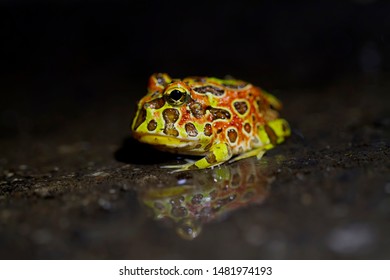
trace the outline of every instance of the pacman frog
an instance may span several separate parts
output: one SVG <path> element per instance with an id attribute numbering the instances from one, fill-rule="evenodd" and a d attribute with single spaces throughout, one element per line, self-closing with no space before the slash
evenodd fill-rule
<path id="1" fill-rule="evenodd" d="M 155 73 L 149 78 L 147 94 L 139 101 L 136 113 L 132 124 L 132 136 L 139 141 L 152 145 L 161 150 L 186 155 L 205 156 L 198 160 L 179 165 L 168 165 L 163 167 L 181 171 L 192 169 L 203 169 L 213 167 L 226 162 L 232 162 L 254 156 L 260 159 L 266 151 L 283 142 L 290 133 L 290 128 L 287 121 L 279 117 L 279 111 L 283 105 L 277 98 L 256 86 L 241 80 L 233 79 L 221 79 L 213 77 L 189 77 L 182 79 L 172 79 L 167 73 Z"/>

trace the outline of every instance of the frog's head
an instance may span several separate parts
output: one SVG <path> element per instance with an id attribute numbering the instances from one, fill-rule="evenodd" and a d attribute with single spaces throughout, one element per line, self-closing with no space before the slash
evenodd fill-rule
<path id="1" fill-rule="evenodd" d="M 148 89 L 148 93 L 139 101 L 136 114 L 131 127 L 133 136 L 141 142 L 153 145 L 161 149 L 170 151 L 191 154 L 202 154 L 208 144 L 210 144 L 212 133 L 212 120 L 208 111 L 210 101 L 205 94 L 197 94 L 186 80 L 179 80 L 173 79 L 164 73 L 159 73 L 151 76 L 149 80 Z"/>

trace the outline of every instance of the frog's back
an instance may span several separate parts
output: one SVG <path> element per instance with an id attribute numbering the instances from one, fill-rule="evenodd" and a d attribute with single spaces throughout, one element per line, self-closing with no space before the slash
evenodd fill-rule
<path id="1" fill-rule="evenodd" d="M 279 115 L 278 110 L 281 110 L 281 103 L 273 96 L 258 87 L 244 81 L 232 79 L 226 80 L 204 77 L 191 77 L 183 80 L 191 89 L 193 95 L 209 93 L 208 97 L 209 109 L 211 116 L 210 120 L 214 131 L 214 141 L 230 143 L 233 155 L 239 154 L 257 147 L 269 144 L 263 142 L 275 142 L 277 137 L 276 132 L 272 133 L 272 129 L 266 125 L 277 119 Z M 264 136 L 261 140 L 261 132 L 265 128 L 270 135 L 269 141 L 265 141 Z M 287 124 L 281 129 L 288 130 Z"/>

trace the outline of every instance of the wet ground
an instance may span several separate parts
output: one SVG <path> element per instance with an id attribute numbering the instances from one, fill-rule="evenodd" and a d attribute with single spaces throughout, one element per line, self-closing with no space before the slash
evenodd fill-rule
<path id="1" fill-rule="evenodd" d="M 380 80 L 349 78 L 314 89 L 286 89 L 273 91 L 284 103 L 283 115 L 291 124 L 294 133 L 285 143 L 270 151 L 259 161 L 253 158 L 203 171 L 191 171 L 171 174 L 160 168 L 160 164 L 181 162 L 182 158 L 156 151 L 133 141 L 130 136 L 129 127 L 136 99 L 143 95 L 146 79 L 135 83 L 140 88 L 128 88 L 129 81 L 117 79 L 100 81 L 99 90 L 104 93 L 81 100 L 72 96 L 59 100 L 43 94 L 38 100 L 31 95 L 22 93 L 28 102 L 15 102 L 2 111 L 2 132 L 0 142 L 0 258 L 5 259 L 390 259 L 390 144 L 389 85 L 384 78 Z"/>

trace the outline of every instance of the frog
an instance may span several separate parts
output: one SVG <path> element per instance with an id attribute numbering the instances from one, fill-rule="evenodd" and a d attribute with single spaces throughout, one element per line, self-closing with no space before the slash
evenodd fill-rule
<path id="1" fill-rule="evenodd" d="M 279 118 L 279 113 L 282 108 L 282 103 L 273 95 L 259 87 L 248 82 L 230 77 L 220 78 L 209 76 L 189 76 L 182 79 L 172 78 L 166 73 L 154 73 L 149 77 L 146 94 L 139 100 L 131 126 L 131 134 L 133 138 L 140 142 L 148 144 L 162 151 L 184 155 L 199 156 L 197 160 L 187 160 L 184 164 L 164 165 L 160 167 L 171 169 L 175 172 L 190 170 L 212 168 L 225 163 L 230 163 L 252 157 L 256 157 L 260 160 L 267 151 L 282 143 L 292 133 L 289 124 L 284 118 Z"/>

